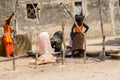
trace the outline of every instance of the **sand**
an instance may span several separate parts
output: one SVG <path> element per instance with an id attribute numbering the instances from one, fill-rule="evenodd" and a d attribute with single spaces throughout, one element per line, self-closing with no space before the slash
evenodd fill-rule
<path id="1" fill-rule="evenodd" d="M 16 69 L 17 70 L 13 71 L 12 61 L 0 62 L 0 80 L 119 80 L 120 78 L 120 59 L 112 59 L 109 57 L 106 58 L 105 61 L 100 61 L 98 57 L 88 57 L 88 60 L 86 60 L 86 64 L 84 64 L 84 60 L 81 56 L 81 58 L 67 58 L 65 59 L 65 63 L 63 66 L 61 63 L 61 59 L 59 62 L 52 64 L 50 64 L 38 65 L 37 69 L 35 69 L 35 65 L 29 65 L 28 62 L 32 59 L 34 59 L 31 57 L 26 57 L 22 58 L 16 59 L 15 64 L 16 62 Z M 120 36 L 115 36 L 117 37 L 110 37 L 106 38 L 106 48 L 105 48 L 107 51 L 112 50 L 120 50 Z M 88 39 L 87 42 L 87 52 L 91 52 L 100 51 L 102 50 L 102 44 L 101 46 L 102 39 Z"/>

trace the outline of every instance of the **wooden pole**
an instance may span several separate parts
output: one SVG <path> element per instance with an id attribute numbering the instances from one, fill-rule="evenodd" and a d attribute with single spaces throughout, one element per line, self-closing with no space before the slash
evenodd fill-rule
<path id="1" fill-rule="evenodd" d="M 69 14 L 71 17 L 76 26 L 76 28 L 77 26 L 80 31 L 81 31 L 81 30 L 78 25 L 74 18 L 73 17 L 71 13 L 63 3 L 60 3 L 60 5 L 64 5 L 63 6 Z"/>
<path id="2" fill-rule="evenodd" d="M 36 44 L 36 48 L 35 61 L 35 69 L 37 69 L 37 65 L 38 57 L 38 32 L 37 34 L 37 39 Z"/>
<path id="3" fill-rule="evenodd" d="M 104 32 L 103 27 L 102 14 L 101 5 L 101 1 L 99 0 L 99 7 L 100 5 L 99 10 L 100 16 L 101 26 L 102 38 L 103 43 L 102 41 L 103 48 L 102 46 L 102 52 L 100 58 L 100 60 L 104 61 L 105 59 L 105 36 Z"/>
<path id="4" fill-rule="evenodd" d="M 86 64 L 86 34 L 84 34 L 84 51 L 85 49 L 84 54 L 84 64 Z"/>
<path id="5" fill-rule="evenodd" d="M 74 18 L 73 17 L 71 13 L 63 3 L 60 3 L 60 5 L 64 5 L 63 6 L 69 14 L 71 17 L 77 28 L 81 31 L 81 30 L 78 25 Z M 85 48 L 84 57 L 84 63 L 86 63 L 86 44 L 85 35 L 83 33 L 84 37 L 84 44 Z"/>
<path id="6" fill-rule="evenodd" d="M 40 10 L 37 6 L 36 9 L 32 1 L 30 0 L 29 0 L 31 3 L 35 11 L 36 17 L 36 26 L 40 25 L 39 24 L 39 20 L 38 22 L 39 17 L 38 14 L 38 10 Z M 37 43 L 38 45 L 37 41 L 38 43 L 38 31 L 37 33 L 37 37 L 36 44 L 36 48 L 35 61 L 35 69 L 37 69 L 37 65 L 38 55 L 38 51 L 37 47 L 38 49 Z"/>
<path id="7" fill-rule="evenodd" d="M 65 41 L 65 36 L 64 32 L 65 22 L 63 18 L 62 20 L 62 27 L 63 39 L 63 44 L 64 48 L 63 48 L 62 61 L 62 65 L 64 65 L 65 59 L 66 46 Z"/>
<path id="8" fill-rule="evenodd" d="M 13 51 L 13 70 L 16 70 L 15 63 L 15 47 L 13 49 L 14 53 Z M 15 46 L 15 42 L 14 45 Z"/>
<path id="9" fill-rule="evenodd" d="M 12 32 L 13 44 L 13 70 L 16 70 L 15 61 L 15 50 L 16 38 L 16 33 L 17 21 L 17 16 L 16 12 L 18 7 L 18 0 L 16 0 L 15 9 L 14 14 L 15 14 L 14 27 L 14 32 Z"/>
<path id="10" fill-rule="evenodd" d="M 33 2 L 31 1 L 33 0 L 29 0 L 31 3 L 35 11 L 36 17 L 36 22 L 37 26 L 39 23 L 38 18 L 39 18 L 38 14 L 38 10 L 39 8 L 34 6 Z"/>

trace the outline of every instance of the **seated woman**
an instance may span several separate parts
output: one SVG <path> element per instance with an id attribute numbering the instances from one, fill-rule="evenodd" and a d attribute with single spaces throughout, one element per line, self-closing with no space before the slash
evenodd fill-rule
<path id="1" fill-rule="evenodd" d="M 63 38 L 62 31 L 59 31 L 55 32 L 53 36 L 50 40 L 51 42 L 52 48 L 54 48 L 54 51 L 57 52 L 61 52 L 62 48 L 62 44 Z"/>
<path id="2" fill-rule="evenodd" d="M 52 47 L 51 48 L 50 38 L 48 32 L 44 31 L 46 30 L 41 30 L 38 36 L 38 41 L 39 53 L 40 55 L 37 60 L 37 64 L 43 64 L 52 63 L 56 62 L 56 57 L 55 57 L 51 54 L 54 53 Z M 35 59 L 31 60 L 30 60 L 29 64 L 36 64 L 36 63 Z"/>
<path id="3" fill-rule="evenodd" d="M 38 36 L 38 42 L 39 50 L 39 54 L 44 54 L 53 53 L 53 50 L 51 46 L 50 39 L 48 32 L 44 31 L 46 30 L 41 30 L 41 31 Z"/>

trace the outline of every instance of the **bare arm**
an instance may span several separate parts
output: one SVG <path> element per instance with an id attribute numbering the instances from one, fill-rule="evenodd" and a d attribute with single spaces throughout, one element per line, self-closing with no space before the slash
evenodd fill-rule
<path id="1" fill-rule="evenodd" d="M 12 14 L 8 19 L 7 24 L 10 24 L 10 21 L 14 14 L 13 12 Z"/>
<path id="2" fill-rule="evenodd" d="M 88 30 L 89 28 L 84 22 L 83 25 L 86 29 L 84 32 L 85 34 Z"/>

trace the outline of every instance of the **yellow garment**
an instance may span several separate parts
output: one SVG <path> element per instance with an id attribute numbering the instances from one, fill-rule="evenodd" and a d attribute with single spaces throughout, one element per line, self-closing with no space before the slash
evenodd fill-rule
<path id="1" fill-rule="evenodd" d="M 5 42 L 12 42 L 11 34 L 4 34 L 3 37 Z"/>
<path id="2" fill-rule="evenodd" d="M 6 23 L 4 23 L 3 28 L 4 26 L 4 31 L 3 40 L 6 53 L 6 57 L 8 57 L 13 54 L 13 42 L 11 34 L 12 32 L 11 27 Z"/>
<path id="3" fill-rule="evenodd" d="M 4 33 L 11 33 L 12 31 L 11 27 L 7 24 L 5 22 L 3 26 L 4 26 Z"/>

